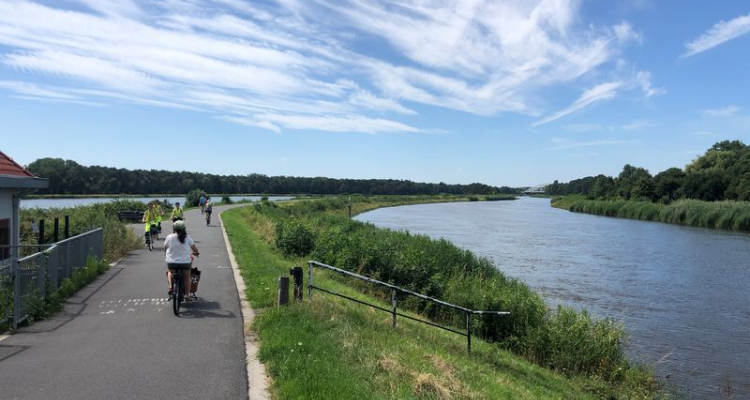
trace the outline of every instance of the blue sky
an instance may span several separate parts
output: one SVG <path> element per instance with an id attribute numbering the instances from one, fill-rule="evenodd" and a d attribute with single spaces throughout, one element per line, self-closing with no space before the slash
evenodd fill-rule
<path id="1" fill-rule="evenodd" d="M 413 181 L 528 186 L 598 174 L 617 175 L 626 163 L 646 168 L 653 174 L 674 166 L 683 167 L 717 141 L 738 139 L 750 144 L 750 7 L 748 1 L 659 0 L 404 0 L 394 1 L 358 0 L 141 0 L 0 0 L 0 149 L 24 165 L 44 156 L 71 159 L 85 165 L 195 171 L 213 173 L 408 179 Z"/>

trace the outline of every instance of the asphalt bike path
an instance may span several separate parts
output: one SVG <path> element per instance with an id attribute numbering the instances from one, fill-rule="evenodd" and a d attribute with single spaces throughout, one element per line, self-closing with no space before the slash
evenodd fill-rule
<path id="1" fill-rule="evenodd" d="M 51 319 L 35 323 L 0 341 L 0 400 L 25 399 L 248 399 L 242 313 L 233 273 L 217 213 L 228 207 L 215 207 L 209 227 L 198 210 L 185 212 L 187 233 L 194 238 L 201 255 L 193 262 L 202 272 L 197 301 L 183 304 L 179 318 L 173 315 L 171 302 L 167 301 L 163 239 L 172 232 L 170 220 L 162 223 L 163 231 L 152 252 L 144 247 L 132 252 L 104 274 L 69 298 L 61 312 Z M 139 224 L 136 231 L 142 238 L 144 227 Z"/>

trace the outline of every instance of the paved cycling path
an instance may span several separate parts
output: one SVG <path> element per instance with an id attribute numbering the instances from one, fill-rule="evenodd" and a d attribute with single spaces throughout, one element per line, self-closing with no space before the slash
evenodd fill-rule
<path id="1" fill-rule="evenodd" d="M 38 322 L 0 342 L 0 399 L 248 399 L 248 380 L 246 372 L 242 314 L 234 277 L 217 213 L 226 207 L 215 207 L 212 225 L 207 227 L 198 211 L 186 212 L 187 231 L 195 240 L 202 256 L 195 261 L 202 273 L 198 294 L 201 300 L 185 305 L 179 318 L 173 315 L 171 303 L 167 302 L 163 239 L 157 242 L 153 252 L 145 248 L 133 252 L 104 274 L 69 299 L 62 312 L 50 320 Z M 162 238 L 171 232 L 171 223 L 164 221 Z M 139 233 L 143 233 L 143 225 L 138 225 Z"/>

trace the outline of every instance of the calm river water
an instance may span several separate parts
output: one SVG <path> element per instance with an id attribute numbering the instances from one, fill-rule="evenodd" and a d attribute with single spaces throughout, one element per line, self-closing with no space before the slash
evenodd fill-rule
<path id="1" fill-rule="evenodd" d="M 735 399 L 750 399 L 750 235 L 648 222 L 578 214 L 550 207 L 548 199 L 521 198 L 513 201 L 430 204 L 380 209 L 357 216 L 358 220 L 372 222 L 377 226 L 446 238 L 457 245 L 492 260 L 506 274 L 520 279 L 542 294 L 550 305 L 562 304 L 585 309 L 601 317 L 612 317 L 623 322 L 631 337 L 627 347 L 631 358 L 653 365 L 661 378 L 694 399 L 720 399 L 720 389 L 730 385 Z"/>
<path id="2" fill-rule="evenodd" d="M 52 208 L 62 208 L 110 202 L 118 199 L 127 200 L 140 201 L 146 203 L 150 201 L 158 199 L 162 201 L 166 199 L 173 204 L 178 201 L 184 204 L 186 197 L 134 197 L 112 198 L 64 198 L 42 199 L 21 199 L 20 208 L 41 208 L 45 209 Z M 235 202 L 245 200 L 257 201 L 261 199 L 261 196 L 230 196 L 230 199 Z M 270 201 L 286 200 L 294 198 L 290 196 L 269 196 Z M 220 201 L 222 196 L 214 196 L 211 201 Z"/>

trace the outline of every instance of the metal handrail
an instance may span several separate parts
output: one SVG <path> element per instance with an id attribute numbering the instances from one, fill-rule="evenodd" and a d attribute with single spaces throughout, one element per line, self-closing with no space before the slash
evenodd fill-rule
<path id="1" fill-rule="evenodd" d="M 399 316 L 442 329 L 467 337 L 467 352 L 471 354 L 471 329 L 473 315 L 510 315 L 510 312 L 506 311 L 473 310 L 430 297 L 425 295 L 384 282 L 348 271 L 315 261 L 310 260 L 308 263 L 308 299 L 312 302 L 312 294 L 314 289 L 365 305 L 371 306 L 376 309 L 388 312 L 393 315 L 393 327 L 396 328 L 396 317 Z M 313 285 L 313 271 L 314 267 L 318 267 L 326 269 L 354 278 L 386 287 L 391 289 L 391 296 L 392 308 L 388 309 L 372 304 L 338 293 L 319 287 Z M 397 291 L 406 294 L 466 313 L 466 332 L 460 332 L 451 328 L 409 316 L 398 312 L 397 307 L 398 300 Z"/>
<path id="2" fill-rule="evenodd" d="M 0 265 L 0 282 L 12 285 L 10 296 L 0 300 L 0 316 L 5 316 L 0 323 L 4 323 L 9 319 L 14 329 L 29 316 L 27 301 L 23 299 L 28 295 L 38 296 L 45 301 L 48 292 L 51 293 L 58 289 L 62 280 L 72 277 L 75 270 L 85 267 L 86 259 L 91 256 L 101 259 L 103 255 L 103 228 L 98 228 L 70 238 L 59 241 L 53 244 L 18 245 L 10 247 L 23 248 L 27 247 L 40 248 L 39 252 L 21 258 L 11 257 L 10 265 Z M 12 307 L 8 306 L 12 301 Z"/>

